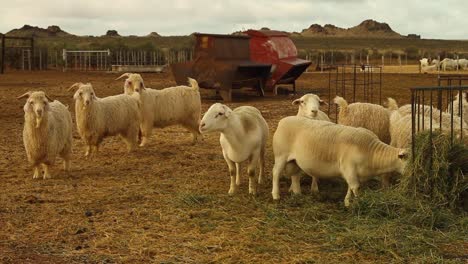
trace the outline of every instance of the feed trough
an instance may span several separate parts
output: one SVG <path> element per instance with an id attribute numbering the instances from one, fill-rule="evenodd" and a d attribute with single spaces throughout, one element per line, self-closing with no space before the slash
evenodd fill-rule
<path id="1" fill-rule="evenodd" d="M 256 89 L 262 97 L 266 91 L 276 93 L 276 86 L 280 84 L 292 84 L 295 91 L 295 80 L 305 71 L 311 62 L 297 58 L 297 50 L 291 39 L 283 32 L 267 30 L 249 30 L 239 35 L 195 34 L 194 60 L 189 62 L 172 64 L 172 72 L 178 85 L 186 84 L 187 77 L 195 78 L 199 82 L 201 87 L 216 89 L 225 101 L 232 100 L 232 90 L 244 87 L 250 87 Z"/>

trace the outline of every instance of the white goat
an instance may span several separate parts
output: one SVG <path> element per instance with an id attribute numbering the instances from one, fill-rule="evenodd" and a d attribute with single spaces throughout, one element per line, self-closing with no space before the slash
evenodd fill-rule
<path id="1" fill-rule="evenodd" d="M 204 115 L 200 125 L 200 133 L 220 132 L 220 142 L 224 158 L 228 166 L 231 181 L 229 192 L 230 196 L 236 192 L 236 185 L 240 185 L 240 163 L 248 160 L 249 194 L 256 194 L 255 171 L 259 164 L 259 168 L 258 183 L 261 184 L 263 180 L 264 167 L 265 161 L 265 150 L 268 137 L 268 126 L 258 109 L 250 106 L 242 106 L 232 110 L 225 105 L 218 103 L 214 103 Z M 237 176 L 234 179 L 234 170 Z"/>
<path id="2" fill-rule="evenodd" d="M 200 138 L 199 126 L 201 111 L 201 102 L 198 84 L 196 80 L 190 78 L 188 79 L 190 86 L 179 86 L 167 88 L 161 90 L 157 90 L 145 87 L 143 80 L 140 74 L 129 73 L 125 73 L 117 78 L 127 77 L 124 86 L 124 92 L 129 95 L 136 93 L 140 94 L 140 98 L 142 105 L 141 111 L 142 121 L 141 126 L 142 138 L 140 146 L 145 146 L 154 126 L 160 128 L 178 124 L 181 125 L 187 129 L 193 134 L 193 144 Z"/>
<path id="3" fill-rule="evenodd" d="M 420 60 L 419 60 L 421 68 L 423 68 L 429 66 L 429 62 L 428 58 L 424 58 Z"/>
<path id="4" fill-rule="evenodd" d="M 457 70 L 458 66 L 458 65 L 457 61 L 452 59 L 446 58 L 442 60 L 440 64 L 443 71 L 452 70 Z"/>
<path id="5" fill-rule="evenodd" d="M 40 178 L 40 166 L 42 166 L 44 179 L 51 177 L 49 171 L 49 166 L 54 165 L 55 161 L 57 155 L 64 159 L 64 169 L 69 170 L 72 151 L 72 120 L 71 115 L 66 106 L 56 100 L 52 101 L 45 93 L 41 92 L 28 92 L 18 97 L 18 99 L 23 98 L 27 98 L 26 104 L 24 105 L 25 121 L 23 132 L 23 140 L 28 160 L 34 169 L 33 178 Z"/>
<path id="6" fill-rule="evenodd" d="M 349 206 L 352 193 L 356 196 L 361 181 L 369 177 L 396 171 L 402 173 L 405 163 L 402 159 L 406 154 L 405 150 L 392 147 L 382 142 L 372 133 L 365 129 L 339 125 L 328 122 L 308 119 L 303 117 L 292 116 L 281 119 L 273 138 L 273 149 L 275 160 L 273 171 L 273 184 L 272 195 L 275 200 L 280 199 L 279 186 L 279 177 L 289 162 L 293 162 L 307 174 L 320 178 L 343 177 L 348 185 L 348 191 L 344 201 L 345 206 Z"/>
<path id="7" fill-rule="evenodd" d="M 77 128 L 81 138 L 85 141 L 86 147 L 85 157 L 87 157 L 93 152 L 98 152 L 99 145 L 105 137 L 119 135 L 123 138 L 127 146 L 129 152 L 133 150 L 137 144 L 140 120 L 140 105 L 138 95 L 132 96 L 123 94 L 101 98 L 97 97 L 91 84 L 75 83 L 68 90 L 77 89 L 73 97 L 75 100 L 75 109 Z"/>

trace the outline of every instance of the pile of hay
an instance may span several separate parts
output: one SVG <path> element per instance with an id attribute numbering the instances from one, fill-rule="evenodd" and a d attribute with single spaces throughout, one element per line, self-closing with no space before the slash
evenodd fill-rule
<path id="1" fill-rule="evenodd" d="M 442 228 L 450 223 L 449 218 L 456 218 L 456 214 L 468 211 L 468 176 L 468 147 L 459 143 L 450 144 L 450 137 L 439 133 L 432 134 L 432 142 L 428 131 L 417 135 L 415 142 L 415 156 L 409 158 L 405 174 L 401 178 L 399 183 L 389 190 L 365 191 L 352 206 L 353 215 L 375 218 L 396 219 L 404 217 L 408 221 L 417 226 L 429 228 Z"/>

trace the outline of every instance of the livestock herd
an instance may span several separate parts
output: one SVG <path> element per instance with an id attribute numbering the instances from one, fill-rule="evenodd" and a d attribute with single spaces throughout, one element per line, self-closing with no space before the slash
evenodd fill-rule
<path id="1" fill-rule="evenodd" d="M 348 103 L 345 99 L 337 96 L 333 102 L 339 106 L 338 124 L 331 122 L 328 116 L 318 108 L 325 103 L 316 94 L 307 94 L 291 103 L 299 107 L 297 115 L 283 118 L 279 123 L 272 141 L 274 160 L 272 180 L 272 195 L 275 200 L 280 198 L 279 179 L 281 175 L 289 176 L 291 180 L 290 192 L 301 194 L 300 177 L 306 175 L 312 178 L 311 192 L 319 192 L 318 180 L 341 176 L 349 186 L 344 202 L 347 207 L 353 195 L 357 196 L 360 183 L 371 177 L 381 177 L 384 186 L 388 186 L 390 175 L 395 172 L 400 173 L 404 171 L 408 149 L 411 143 L 411 105 L 398 106 L 394 99 L 389 98 L 387 107 L 366 103 Z M 230 178 L 229 194 L 234 194 L 240 183 L 240 163 L 248 161 L 249 194 L 256 194 L 256 184 L 262 184 L 265 172 L 265 155 L 269 134 L 268 125 L 259 110 L 250 106 L 242 106 L 231 110 L 226 104 L 214 103 L 201 118 L 201 98 L 197 81 L 189 78 L 189 86 L 177 86 L 159 90 L 148 88 L 139 74 L 125 73 L 117 79 L 126 77 L 123 94 L 100 98 L 95 93 L 91 84 L 75 83 L 68 90 L 74 90 L 75 116 L 78 132 L 86 147 L 85 156 L 95 155 L 105 137 L 120 135 L 125 142 L 129 152 L 135 149 L 140 139 L 140 146 L 144 147 L 154 127 L 162 128 L 171 125 L 182 125 L 193 134 L 193 143 L 198 142 L 204 133 L 220 133 L 220 143 L 223 156 L 228 166 Z M 72 118 L 67 106 L 56 100 L 52 100 L 42 91 L 30 91 L 17 98 L 28 98 L 24 106 L 25 117 L 23 140 L 28 160 L 34 171 L 33 178 L 50 178 L 49 167 L 55 163 L 56 155 L 64 159 L 64 170 L 69 170 L 72 146 Z M 453 121 L 455 134 L 466 139 L 468 116 L 468 104 L 465 93 L 458 93 L 453 105 L 463 105 L 462 109 L 448 109 L 444 111 L 425 105 L 417 106 L 423 109 L 417 118 L 427 121 L 431 117 L 442 126 L 432 128 L 450 132 L 450 112 L 454 112 Z M 464 111 L 461 119 L 459 110 Z"/>
<path id="2" fill-rule="evenodd" d="M 421 72 L 436 71 L 449 71 L 464 70 L 468 70 L 468 59 L 456 59 L 444 58 L 443 60 L 426 58 L 423 58 L 419 61 L 420 63 Z"/>

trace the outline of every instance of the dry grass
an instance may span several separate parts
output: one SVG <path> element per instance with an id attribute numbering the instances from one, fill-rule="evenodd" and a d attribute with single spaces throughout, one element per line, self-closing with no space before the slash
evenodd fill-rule
<path id="1" fill-rule="evenodd" d="M 260 186 L 258 197 L 248 196 L 245 172 L 239 192 L 233 197 L 227 195 L 229 182 L 227 169 L 221 154 L 217 135 L 207 135 L 202 143 L 192 146 L 190 134 L 179 126 L 155 131 L 148 146 L 129 155 L 125 154 L 125 146 L 119 139 L 108 139 L 103 144 L 101 154 L 93 160 L 82 159 L 84 145 L 75 137 L 72 173 L 65 174 L 55 165 L 52 180 L 32 180 L 32 170 L 27 167 L 21 138 L 23 102 L 12 99 L 30 89 L 44 89 L 53 97 L 73 107 L 71 96 L 65 88 L 77 81 L 92 82 L 99 97 L 122 92 L 122 83 L 112 81 L 117 76 L 100 73 L 83 73 L 35 72 L 31 73 L 10 73 L 0 77 L 0 156 L 0 176 L 0 263 L 247 263 L 264 262 L 287 263 L 363 263 L 384 262 L 439 263 L 444 262 L 463 263 L 468 253 L 466 238 L 467 222 L 466 217 L 450 217 L 448 226 L 432 228 L 428 225 L 420 225 L 412 218 L 402 218 L 398 213 L 388 217 L 359 213 L 343 208 L 342 201 L 346 190 L 342 181 L 324 181 L 320 182 L 321 196 L 311 196 L 308 190 L 310 179 L 303 179 L 304 195 L 299 197 L 284 195 L 279 203 L 271 201 L 271 183 Z M 297 110 L 291 104 L 292 99 L 284 97 L 270 98 L 252 98 L 229 104 L 233 107 L 246 104 L 256 106 L 263 112 L 272 133 L 281 117 L 295 114 Z M 408 102 L 407 87 L 435 84 L 435 77 L 426 75 L 390 75 L 385 75 L 384 96 L 395 96 L 402 104 Z M 298 89 L 313 89 L 324 96 L 328 75 L 308 74 L 299 80 Z M 175 84 L 168 75 L 147 74 L 143 76 L 148 87 L 161 88 Z M 267 150 L 267 176 L 271 170 L 273 159 L 270 143 Z M 381 194 L 373 181 L 362 189 L 371 189 L 367 193 Z M 215 101 L 207 99 L 211 92 L 204 91 L 203 110 Z M 281 184 L 281 192 L 285 194 L 290 184 L 285 179 Z M 388 213 L 397 212 L 390 202 Z M 442 218 L 446 211 L 440 211 Z"/>

